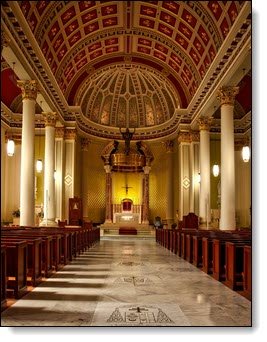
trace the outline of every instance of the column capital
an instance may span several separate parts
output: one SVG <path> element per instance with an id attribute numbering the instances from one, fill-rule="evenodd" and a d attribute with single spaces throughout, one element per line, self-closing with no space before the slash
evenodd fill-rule
<path id="1" fill-rule="evenodd" d="M 162 143 L 164 144 L 166 151 L 166 153 L 173 153 L 174 141 L 172 140 L 167 140 Z"/>
<path id="2" fill-rule="evenodd" d="M 209 131 L 213 120 L 211 117 L 210 117 L 203 116 L 198 119 L 199 126 L 200 132 L 201 130 L 205 130 Z"/>
<path id="3" fill-rule="evenodd" d="M 108 174 L 109 173 L 111 173 L 112 169 L 113 168 L 109 165 L 104 165 L 105 172 Z"/>
<path id="4" fill-rule="evenodd" d="M 45 120 L 45 127 L 52 126 L 50 127 L 55 127 L 57 115 L 56 116 L 56 112 L 43 112 L 42 114 Z"/>
<path id="5" fill-rule="evenodd" d="M 191 142 L 190 133 L 191 132 L 179 132 L 178 137 L 178 143 L 189 143 Z"/>
<path id="6" fill-rule="evenodd" d="M 200 140 L 200 136 L 199 131 L 195 131 L 193 130 L 189 132 L 191 133 L 190 134 L 191 142 L 199 142 Z"/>
<path id="7" fill-rule="evenodd" d="M 81 150 L 84 151 L 88 151 L 89 145 L 91 142 L 92 141 L 88 138 L 82 138 L 81 141 Z"/>
<path id="8" fill-rule="evenodd" d="M 17 85 L 22 91 L 22 98 L 23 100 L 26 99 L 36 100 L 38 91 L 38 84 L 36 80 L 19 80 L 17 81 Z"/>
<path id="9" fill-rule="evenodd" d="M 62 138 L 63 140 L 65 132 L 65 127 L 55 127 L 55 138 Z"/>
<path id="10" fill-rule="evenodd" d="M 75 129 L 65 129 L 65 133 L 64 138 L 67 139 L 72 140 L 76 140 L 77 136 L 77 130 Z"/>
<path id="11" fill-rule="evenodd" d="M 228 86 L 224 86 L 220 88 L 219 87 L 217 98 L 221 103 L 221 105 L 225 104 L 234 106 L 234 103 L 236 95 L 239 93 L 239 87 Z"/>
<path id="12" fill-rule="evenodd" d="M 143 169 L 145 175 L 148 175 L 151 169 L 151 167 L 149 166 L 144 166 Z"/>

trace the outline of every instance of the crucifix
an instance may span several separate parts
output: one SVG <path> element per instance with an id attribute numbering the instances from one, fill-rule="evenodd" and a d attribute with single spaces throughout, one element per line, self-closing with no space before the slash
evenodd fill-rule
<path id="1" fill-rule="evenodd" d="M 128 195 L 128 189 L 133 187 L 129 186 L 126 184 L 127 185 L 121 188 L 125 188 L 126 192 L 126 195 Z"/>

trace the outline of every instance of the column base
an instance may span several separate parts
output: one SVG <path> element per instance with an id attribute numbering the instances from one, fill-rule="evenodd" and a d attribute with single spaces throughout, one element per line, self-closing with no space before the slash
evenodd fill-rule
<path id="1" fill-rule="evenodd" d="M 55 220 L 51 219 L 43 219 L 42 223 L 41 221 L 39 225 L 41 227 L 49 226 L 50 227 L 54 227 L 58 226 Z"/>
<path id="2" fill-rule="evenodd" d="M 106 219 L 104 223 L 105 224 L 106 224 L 109 223 L 107 224 L 112 223 L 112 220 L 110 219 Z"/>
<path id="3" fill-rule="evenodd" d="M 148 220 L 144 220 L 143 219 L 142 224 L 149 224 L 149 221 Z"/>

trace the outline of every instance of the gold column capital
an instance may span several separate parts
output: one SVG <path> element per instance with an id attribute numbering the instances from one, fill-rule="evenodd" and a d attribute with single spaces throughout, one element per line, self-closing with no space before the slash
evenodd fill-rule
<path id="1" fill-rule="evenodd" d="M 191 133 L 190 134 L 191 142 L 199 142 L 200 140 L 200 136 L 199 131 L 195 131 L 193 130 L 189 132 Z"/>
<path id="2" fill-rule="evenodd" d="M 190 143 L 191 141 L 191 139 L 190 132 L 179 132 L 178 137 L 178 143 Z"/>
<path id="3" fill-rule="evenodd" d="M 81 141 L 81 150 L 84 151 L 88 151 L 89 145 L 91 142 L 92 141 L 88 138 L 82 138 Z"/>
<path id="4" fill-rule="evenodd" d="M 199 126 L 200 132 L 201 130 L 205 130 L 209 131 L 213 120 L 211 117 L 210 117 L 203 116 L 198 119 Z"/>
<path id="5" fill-rule="evenodd" d="M 239 87 L 229 86 L 224 86 L 220 88 L 219 87 L 217 98 L 221 103 L 221 105 L 225 104 L 234 106 L 234 103 L 236 95 L 239 93 Z"/>
<path id="6" fill-rule="evenodd" d="M 62 138 L 63 140 L 65 132 L 65 128 L 63 127 L 55 127 L 55 138 Z"/>
<path id="7" fill-rule="evenodd" d="M 67 139 L 72 140 L 76 140 L 77 138 L 77 130 L 75 129 L 65 129 L 65 133 L 64 138 Z"/>
<path id="8" fill-rule="evenodd" d="M 50 127 L 55 127 L 57 116 L 56 112 L 42 112 L 43 118 L 44 116 L 45 123 L 45 127 L 52 126 Z"/>
<path id="9" fill-rule="evenodd" d="M 163 142 L 164 147 L 165 145 L 166 153 L 173 153 L 174 143 L 174 141 L 172 140 L 167 140 Z"/>
<path id="10" fill-rule="evenodd" d="M 29 99 L 36 100 L 38 91 L 38 84 L 36 80 L 19 80 L 17 81 L 17 85 L 22 91 L 22 99 Z"/>

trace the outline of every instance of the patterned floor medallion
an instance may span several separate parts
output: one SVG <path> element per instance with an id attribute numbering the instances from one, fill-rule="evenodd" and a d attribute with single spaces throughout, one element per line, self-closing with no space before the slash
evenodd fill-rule
<path id="1" fill-rule="evenodd" d="M 147 284 L 153 284 L 154 282 L 150 279 L 146 277 L 136 276 L 127 276 L 123 277 L 120 277 L 115 279 L 114 283 L 121 283 L 126 284 L 124 283 L 133 284 L 135 286 L 137 286 Z"/>
<path id="2" fill-rule="evenodd" d="M 173 325 L 174 323 L 159 307 L 149 306 L 131 306 L 127 306 L 116 307 L 108 319 L 107 323 L 122 325 L 156 325 L 160 324 L 169 325 Z"/>

